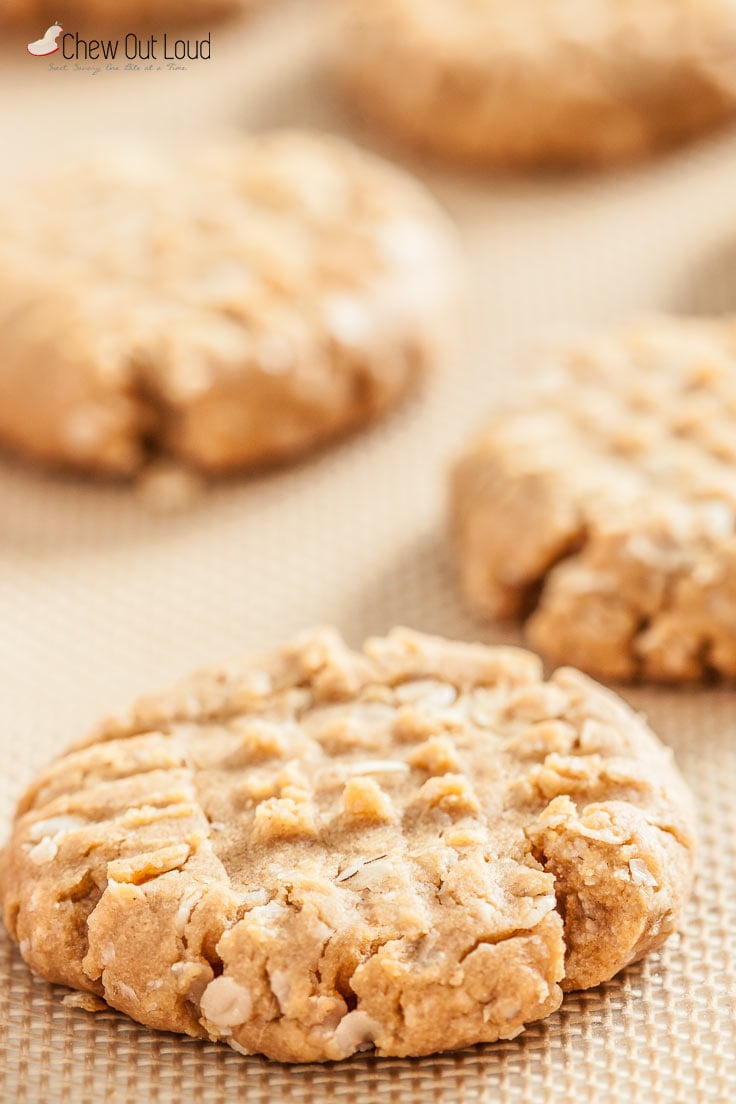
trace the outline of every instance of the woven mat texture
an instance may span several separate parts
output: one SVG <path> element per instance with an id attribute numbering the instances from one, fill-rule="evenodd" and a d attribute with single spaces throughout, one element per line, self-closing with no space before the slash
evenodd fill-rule
<path id="1" fill-rule="evenodd" d="M 723 312 L 736 307 L 736 133 L 731 131 L 661 160 L 612 174 L 526 179 L 462 176 L 408 160 L 457 220 L 469 270 L 462 344 L 420 395 L 379 425 L 293 468 L 217 484 L 175 517 L 150 512 L 129 489 L 49 477 L 6 461 L 0 463 L 0 811 L 4 826 L 24 785 L 47 759 L 86 730 L 97 716 L 196 667 L 279 641 L 309 624 L 335 623 L 353 644 L 396 623 L 458 637 L 513 640 L 513 634 L 476 624 L 458 603 L 444 532 L 445 467 L 465 435 L 520 376 L 530 343 L 657 311 Z M 560 1012 L 512 1042 L 416 1061 L 358 1058 L 335 1066 L 284 1067 L 217 1047 L 145 1030 L 114 1011 L 93 1015 L 62 1005 L 63 991 L 32 977 L 3 931 L 0 937 L 0 1099 L 7 1104 L 168 1104 L 382 1102 L 529 1104 L 626 1101 L 630 1104 L 695 1104 L 736 1100 L 736 693 L 726 690 L 672 692 L 637 689 L 626 694 L 672 746 L 697 798 L 700 815 L 699 881 L 681 933 L 663 950 L 596 991 L 567 996 Z M 4 181 L 29 169 L 39 171 L 116 134 L 150 134 L 195 143 L 204 132 L 302 123 L 351 132 L 350 120 L 329 88 L 317 3 L 293 1 L 234 27 L 213 29 L 213 59 L 182 72 L 53 73 L 10 40 L 0 50 L 0 172 Z"/>

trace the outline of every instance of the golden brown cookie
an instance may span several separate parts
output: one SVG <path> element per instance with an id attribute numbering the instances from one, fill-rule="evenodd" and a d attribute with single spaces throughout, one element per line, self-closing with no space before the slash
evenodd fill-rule
<path id="1" fill-rule="evenodd" d="M 516 649 L 460 644 L 399 629 L 354 653 L 332 632 L 322 629 L 275 651 L 197 675 L 167 693 L 142 701 L 44 770 L 22 800 L 0 868 L 5 923 L 32 969 L 47 978 L 97 995 L 144 1024 L 227 1042 L 242 1054 L 261 1053 L 286 1062 L 340 1059 L 372 1046 L 382 1055 L 419 1055 L 517 1035 L 525 1024 L 555 1011 L 565 990 L 597 985 L 663 942 L 677 925 L 692 877 L 692 810 L 669 753 L 624 703 L 573 670 L 561 670 L 544 682 L 537 657 Z"/>
<path id="2" fill-rule="evenodd" d="M 731 116 L 736 105 L 736 7 L 726 0 L 408 0 L 334 0 L 339 42 L 335 60 L 343 84 L 365 119 L 435 154 L 473 164 L 525 165 L 605 163 L 640 156 L 695 135 Z"/>
<path id="3" fill-rule="evenodd" d="M 77 469 L 124 475 L 136 472 L 154 451 L 214 473 L 285 460 L 365 423 L 394 405 L 432 361 L 451 293 L 456 257 L 450 226 L 421 186 L 388 165 L 326 135 L 280 132 L 231 140 L 168 155 L 153 148 L 118 151 L 63 171 L 6 205 L 0 262 L 0 442 L 22 454 Z"/>
<path id="4" fill-rule="evenodd" d="M 536 385 L 528 387 L 515 406 L 496 414 L 485 430 L 471 441 L 454 469 L 452 489 L 453 523 L 462 585 L 470 605 L 487 617 L 521 616 L 533 609 L 527 627 L 529 641 L 555 662 L 572 663 L 601 678 L 673 681 L 736 676 L 736 323 L 660 318 L 549 355 Z"/>

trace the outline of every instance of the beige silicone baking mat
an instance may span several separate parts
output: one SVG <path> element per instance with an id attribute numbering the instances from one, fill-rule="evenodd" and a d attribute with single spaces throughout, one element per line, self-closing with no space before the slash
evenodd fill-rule
<path id="1" fill-rule="evenodd" d="M 519 354 L 540 334 L 554 335 L 660 309 L 723 311 L 736 306 L 736 132 L 660 161 L 612 175 L 549 179 L 465 178 L 414 164 L 458 222 L 469 260 L 468 303 L 463 346 L 419 397 L 379 426 L 293 469 L 220 483 L 175 516 L 152 512 L 129 490 L 54 478 L 0 462 L 0 803 L 6 817 L 35 769 L 107 710 L 196 666 L 279 640 L 312 623 L 333 622 L 355 643 L 398 622 L 451 636 L 499 639 L 502 634 L 473 622 L 458 605 L 443 528 L 444 471 L 464 434 L 514 379 Z M 701 839 L 697 889 L 680 938 L 599 990 L 568 997 L 559 1013 L 510 1042 L 414 1062 L 358 1057 L 336 1066 L 288 1068 L 216 1047 L 142 1029 L 114 1011 L 93 1015 L 62 1005 L 64 992 L 32 977 L 3 933 L 0 937 L 0 1099 L 5 1103 L 232 1102 L 448 1102 L 452 1104 L 543 1104 L 547 1101 L 695 1104 L 736 1099 L 736 693 L 636 691 L 627 693 L 674 749 L 700 803 Z M 24 39 L 4 43 L 0 55 L 0 162 L 4 177 L 56 163 L 100 139 L 147 132 L 196 143 L 202 133 L 222 128 L 307 123 L 350 131 L 350 121 L 329 92 L 316 0 L 282 5 L 274 4 L 251 22 L 213 30 L 212 59 L 181 71 L 57 72 L 24 53 Z"/>

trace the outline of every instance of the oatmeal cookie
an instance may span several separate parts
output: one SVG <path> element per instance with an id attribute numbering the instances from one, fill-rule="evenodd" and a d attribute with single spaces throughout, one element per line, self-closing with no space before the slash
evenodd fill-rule
<path id="1" fill-rule="evenodd" d="M 285 460 L 369 421 L 395 404 L 434 358 L 453 279 L 454 238 L 438 208 L 418 184 L 386 164 L 326 135 L 279 132 L 223 141 L 188 153 L 128 148 L 68 169 L 9 204 L 0 254 L 0 441 L 23 455 L 83 470 L 122 475 L 137 472 L 152 450 L 213 473 Z"/>
<path id="2" fill-rule="evenodd" d="M 127 715 L 111 720 L 43 772 L 21 801 L 0 868 L 5 922 L 28 964 L 43 977 L 95 995 L 146 1025 L 226 1042 L 239 1052 L 288 1061 L 336 1060 L 373 1046 L 380 1055 L 420 1055 L 508 1037 L 559 1007 L 563 990 L 595 986 L 662 943 L 677 925 L 693 872 L 691 802 L 668 752 L 624 703 L 573 670 L 560 670 L 545 682 L 537 658 L 521 650 L 455 643 L 398 629 L 354 653 L 330 630 L 319 630 L 278 650 L 193 677 L 167 693 L 141 701 Z"/>
<path id="3" fill-rule="evenodd" d="M 539 379 L 513 407 L 497 414 L 485 430 L 471 442 L 452 473 L 452 510 L 461 579 L 469 604 L 488 617 L 520 616 L 532 610 L 527 626 L 529 641 L 555 662 L 571 663 L 605 679 L 679 681 L 736 675 L 736 326 L 733 322 L 660 318 L 551 354 Z"/>
<path id="4" fill-rule="evenodd" d="M 474 164 L 524 165 L 607 163 L 642 155 L 698 134 L 732 115 L 736 104 L 736 9 L 730 0 L 447 0 L 333 0 L 337 30 L 336 66 L 342 83 L 366 119 L 432 153 Z"/>

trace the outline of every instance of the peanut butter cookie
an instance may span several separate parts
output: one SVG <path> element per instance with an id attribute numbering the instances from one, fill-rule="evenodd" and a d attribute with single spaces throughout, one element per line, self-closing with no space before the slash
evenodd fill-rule
<path id="1" fill-rule="evenodd" d="M 281 132 L 239 139 L 169 155 L 154 149 L 117 151 L 63 171 L 7 206 L 0 260 L 0 440 L 10 449 L 51 463 L 96 472 L 123 475 L 137 472 L 150 452 L 162 453 L 213 474 L 287 459 L 369 421 L 395 404 L 434 358 L 436 338 L 450 293 L 455 250 L 448 223 L 422 188 L 399 171 L 330 136 Z"/>
<path id="2" fill-rule="evenodd" d="M 573 670 L 559 670 L 545 683 L 536 657 L 517 649 L 460 644 L 397 629 L 355 654 L 331 631 L 322 629 L 271 653 L 202 674 L 112 720 L 42 773 L 21 802 L 1 866 L 5 923 L 30 966 L 44 977 L 96 995 L 144 1024 L 226 1042 L 242 1054 L 261 1053 L 282 1061 L 336 1060 L 373 1046 L 380 1055 L 420 1055 L 513 1036 L 560 1005 L 563 990 L 595 986 L 663 942 L 677 925 L 692 873 L 692 815 L 688 795 L 667 752 L 638 717 L 616 698 Z"/>
<path id="3" fill-rule="evenodd" d="M 736 105 L 736 10 L 730 0 L 387 0 L 334 0 L 339 42 L 335 60 L 343 83 L 363 116 L 423 149 L 468 163 L 509 165 L 609 163 L 646 154 L 697 134 L 731 116 Z"/>
<path id="4" fill-rule="evenodd" d="M 452 504 L 461 579 L 469 604 L 488 617 L 518 616 L 533 610 L 527 625 L 529 641 L 555 662 L 567 662 L 607 679 L 677 681 L 736 676 L 736 324 L 726 321 L 662 319 L 647 322 L 550 356 L 536 386 L 529 387 L 516 406 L 499 413 L 470 444 L 454 470 Z"/>

